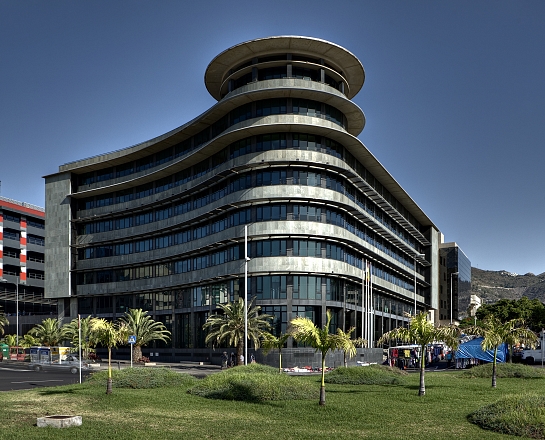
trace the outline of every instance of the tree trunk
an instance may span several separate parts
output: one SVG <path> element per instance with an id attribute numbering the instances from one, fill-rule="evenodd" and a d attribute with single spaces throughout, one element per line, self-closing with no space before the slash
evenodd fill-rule
<path id="1" fill-rule="evenodd" d="M 236 365 L 244 365 L 244 361 L 242 360 L 241 362 L 241 356 L 243 356 L 243 345 L 241 340 L 237 346 L 237 354 Z"/>
<path id="2" fill-rule="evenodd" d="M 108 376 L 107 385 L 106 394 L 111 394 L 112 392 L 112 377 L 111 358 L 111 347 L 108 347 Z"/>
<path id="3" fill-rule="evenodd" d="M 321 385 L 320 390 L 320 398 L 319 405 L 321 406 L 325 406 L 326 402 L 325 401 L 326 396 L 325 393 L 325 386 L 323 385 Z"/>
<path id="4" fill-rule="evenodd" d="M 325 360 L 326 354 L 322 353 L 322 372 L 321 379 L 320 396 L 319 405 L 324 406 L 325 404 Z"/>
<path id="5" fill-rule="evenodd" d="M 141 360 L 142 356 L 142 347 L 135 344 L 133 344 L 133 360 L 134 362 L 138 362 Z"/>
<path id="6" fill-rule="evenodd" d="M 425 345 L 421 347 L 420 372 L 420 383 L 418 395 L 420 396 L 424 396 L 425 394 L 425 365 L 426 349 L 425 351 L 426 346 Z"/>
<path id="7" fill-rule="evenodd" d="M 496 388 L 496 368 L 497 362 L 496 358 L 497 354 L 497 345 L 494 350 L 493 368 L 492 377 L 492 387 L 495 388 Z"/>
<path id="8" fill-rule="evenodd" d="M 282 370 L 282 352 L 280 348 L 279 350 L 279 371 L 281 374 Z"/>

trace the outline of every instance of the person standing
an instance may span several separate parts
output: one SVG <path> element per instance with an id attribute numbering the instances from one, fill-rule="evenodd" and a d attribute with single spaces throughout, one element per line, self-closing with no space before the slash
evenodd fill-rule
<path id="1" fill-rule="evenodd" d="M 447 363 L 447 368 L 450 369 L 452 361 L 452 351 L 448 351 L 446 355 Z"/>
<path id="2" fill-rule="evenodd" d="M 227 368 L 228 364 L 228 357 L 227 352 L 224 351 L 222 354 L 221 359 L 221 368 L 222 370 Z"/>

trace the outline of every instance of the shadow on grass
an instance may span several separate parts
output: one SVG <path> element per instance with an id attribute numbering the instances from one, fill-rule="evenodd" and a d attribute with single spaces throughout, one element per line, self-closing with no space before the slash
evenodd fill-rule
<path id="1" fill-rule="evenodd" d="M 405 385 L 404 387 L 411 390 L 416 390 L 417 392 L 420 388 L 419 384 L 415 385 Z M 426 391 L 429 390 L 437 388 L 443 388 L 444 390 L 444 387 L 439 387 L 435 385 L 426 385 L 425 388 Z"/>
<path id="2" fill-rule="evenodd" d="M 40 395 L 48 396 L 49 395 L 59 395 L 76 394 L 75 390 L 73 389 L 64 389 L 60 390 L 51 388 L 53 389 L 45 389 L 39 392 Z"/>

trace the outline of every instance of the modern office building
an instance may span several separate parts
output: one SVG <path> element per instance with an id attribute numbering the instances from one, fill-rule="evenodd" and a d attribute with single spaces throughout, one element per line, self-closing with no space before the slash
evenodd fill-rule
<path id="1" fill-rule="evenodd" d="M 45 210 L 40 207 L 0 196 L 0 305 L 2 312 L 6 314 L 10 324 L 5 328 L 5 334 L 16 334 L 18 320 L 20 336 L 24 334 L 43 319 L 44 315 L 57 314 L 57 300 L 44 298 L 44 262 Z M 15 319 L 18 313 L 19 318 Z"/>
<path id="2" fill-rule="evenodd" d="M 206 89 L 219 102 L 195 119 L 167 133 L 137 145 L 59 166 L 59 171 L 46 177 L 46 297 L 62 300 L 61 316 L 73 317 L 79 314 L 118 318 L 129 308 L 143 308 L 172 330 L 173 340 L 152 350 L 165 359 L 193 359 L 206 351 L 202 325 L 219 304 L 244 296 L 245 264 L 245 226 L 248 230 L 248 292 L 267 313 L 275 316 L 273 332 L 283 332 L 292 318 L 305 315 L 321 326 L 326 322 L 326 310 L 333 313 L 332 328 L 356 326 L 356 334 L 374 342 L 383 333 L 408 321 L 404 313 L 438 308 L 440 232 L 433 223 L 357 137 L 366 124 L 363 111 L 350 100 L 361 90 L 365 76 L 362 64 L 352 53 L 336 44 L 310 37 L 283 36 L 252 40 L 235 46 L 215 57 L 204 73 Z"/>
<path id="3" fill-rule="evenodd" d="M 471 290 L 471 262 L 456 242 L 440 243 L 440 275 L 439 308 L 436 312 L 436 320 L 443 324 L 451 323 L 456 324 L 466 317 L 471 315 L 470 310 L 480 305 L 480 300 L 476 297 L 472 299 Z"/>

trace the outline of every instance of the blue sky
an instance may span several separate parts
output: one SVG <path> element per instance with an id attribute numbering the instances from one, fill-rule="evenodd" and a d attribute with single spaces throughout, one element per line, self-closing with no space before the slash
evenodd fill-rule
<path id="1" fill-rule="evenodd" d="M 347 48 L 361 60 L 367 73 L 364 87 L 354 100 L 366 114 L 367 124 L 359 138 L 412 197 L 445 235 L 445 241 L 456 241 L 476 268 L 538 274 L 545 272 L 545 205 L 543 196 L 545 160 L 545 1 L 306 1 L 136 1 L 0 1 L 0 166 L 1 196 L 44 206 L 44 175 L 56 172 L 61 164 L 136 144 L 164 133 L 191 120 L 215 103 L 202 83 L 206 66 L 217 54 L 235 44 L 255 38 L 284 34 L 312 36 L 328 40 Z"/>

